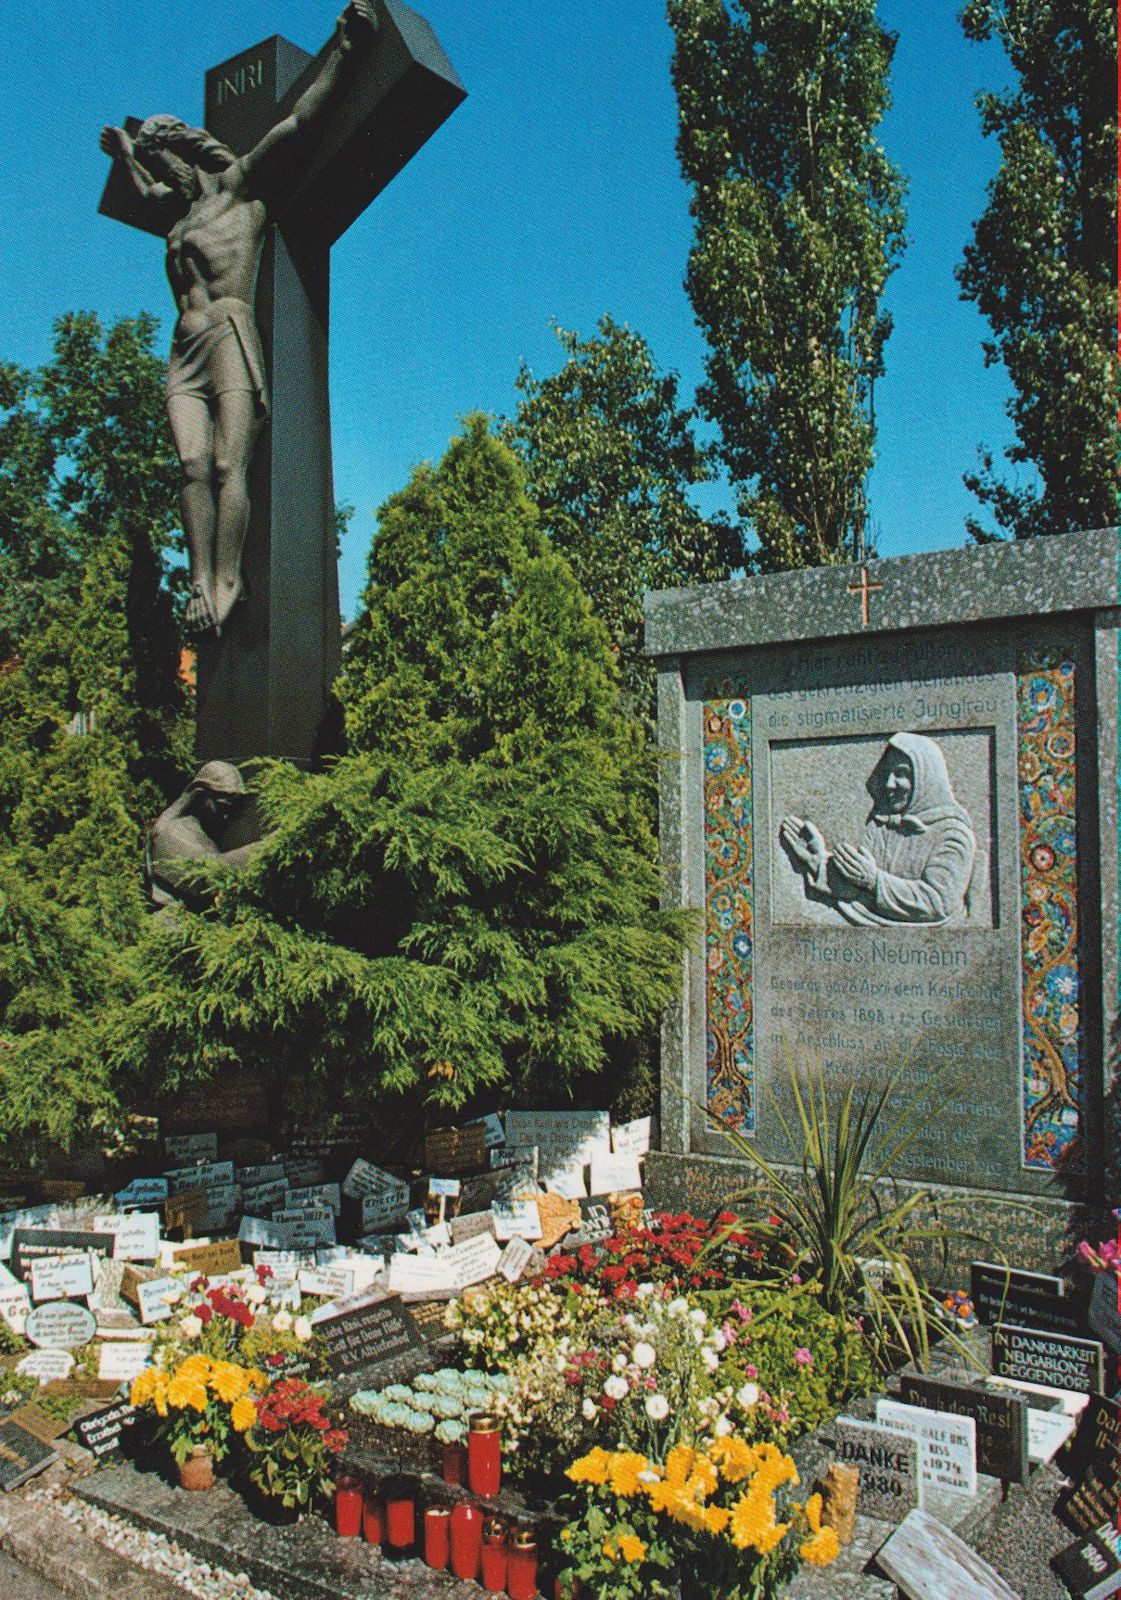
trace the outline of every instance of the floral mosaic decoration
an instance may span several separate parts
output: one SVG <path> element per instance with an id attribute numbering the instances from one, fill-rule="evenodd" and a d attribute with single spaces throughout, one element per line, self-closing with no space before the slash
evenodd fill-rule
<path id="1" fill-rule="evenodd" d="M 709 684 L 703 709 L 707 1014 L 707 1102 L 713 1121 L 743 1134 L 754 1133 L 756 1127 L 752 972 L 754 947 L 751 728 L 750 702 L 729 684 Z"/>

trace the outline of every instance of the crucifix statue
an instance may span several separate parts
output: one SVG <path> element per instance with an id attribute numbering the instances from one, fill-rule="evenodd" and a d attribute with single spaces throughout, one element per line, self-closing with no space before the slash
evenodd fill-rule
<path id="1" fill-rule="evenodd" d="M 237 761 L 264 755 L 309 759 L 316 747 L 338 660 L 340 634 L 327 384 L 329 247 L 463 99 L 464 91 L 427 23 L 398 0 L 349 0 L 331 39 L 315 59 L 276 35 L 207 74 L 205 129 L 164 114 L 102 130 L 101 144 L 114 161 L 101 212 L 165 237 L 167 270 L 178 312 L 167 379 L 167 413 L 181 468 L 180 507 L 191 566 L 186 624 L 198 638 L 197 753 L 201 761 Z"/>

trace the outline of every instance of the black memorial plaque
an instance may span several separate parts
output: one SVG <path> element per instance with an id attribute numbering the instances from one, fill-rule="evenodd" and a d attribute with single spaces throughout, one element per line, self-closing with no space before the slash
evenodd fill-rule
<path id="1" fill-rule="evenodd" d="M 335 1377 L 372 1365 L 391 1360 L 419 1347 L 422 1341 L 412 1317 L 397 1296 L 375 1299 L 317 1324 L 326 1343 L 329 1363 Z"/>
<path id="2" fill-rule="evenodd" d="M 1121 1499 L 1121 1403 L 1094 1393 L 1081 1415 L 1074 1433 L 1055 1458 L 1057 1467 L 1071 1480 L 1073 1487 L 1060 1496 L 1055 1507 L 1057 1515 L 1077 1535 L 1092 1534 L 1104 1524 L 1114 1522 Z"/>
<path id="3" fill-rule="evenodd" d="M 137 1411 L 128 1401 L 120 1401 L 110 1406 L 105 1407 L 82 1418 L 75 1423 L 73 1431 L 81 1444 L 100 1461 L 120 1454 L 121 1441 L 125 1430 L 135 1423 Z"/>
<path id="4" fill-rule="evenodd" d="M 991 1362 L 993 1375 L 1082 1394 L 1102 1391 L 1104 1349 L 1099 1341 L 1082 1339 L 1072 1336 L 1001 1324 L 994 1327 L 991 1334 Z"/>
<path id="5" fill-rule="evenodd" d="M 973 1417 L 976 1423 L 977 1468 L 980 1472 L 1009 1482 L 1026 1483 L 1028 1479 L 1028 1405 L 1018 1397 L 995 1394 L 964 1382 L 956 1383 L 947 1379 L 907 1373 L 901 1375 L 899 1398 L 903 1403 L 955 1415 Z"/>
<path id="6" fill-rule="evenodd" d="M 1121 1591 L 1121 1538 L 1118 1534 L 1116 1521 L 1111 1521 L 1094 1534 L 1088 1534 L 1060 1552 L 1051 1560 L 1052 1569 L 1062 1580 L 1074 1600 L 1105 1600 Z"/>
<path id="7" fill-rule="evenodd" d="M 1076 1304 L 1066 1296 L 1064 1281 L 1059 1277 L 974 1260 L 970 1268 L 970 1294 L 978 1319 L 987 1326 L 1001 1323 L 1050 1331 L 1076 1334 L 1081 1331 L 1081 1318 Z"/>
<path id="8" fill-rule="evenodd" d="M 7 1491 L 13 1490 L 58 1459 L 57 1452 L 16 1423 L 9 1420 L 0 1422 L 0 1489 Z"/>
<path id="9" fill-rule="evenodd" d="M 103 1258 L 111 1258 L 114 1247 L 114 1235 L 110 1233 L 87 1232 L 77 1230 L 15 1229 L 12 1236 L 12 1269 L 22 1280 L 29 1280 L 32 1261 L 55 1255 L 76 1255 L 88 1252 Z"/>

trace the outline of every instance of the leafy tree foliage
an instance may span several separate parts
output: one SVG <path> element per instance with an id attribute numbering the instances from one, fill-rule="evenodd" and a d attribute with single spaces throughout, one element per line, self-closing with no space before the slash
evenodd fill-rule
<path id="1" fill-rule="evenodd" d="M 710 350 L 700 404 L 720 429 L 723 459 L 738 490 L 739 506 L 760 540 L 762 566 L 777 569 L 851 559 L 865 524 L 865 483 L 875 447 L 872 394 L 891 324 L 879 301 L 903 244 L 903 182 L 874 136 L 889 103 L 887 79 L 895 41 L 877 23 L 872 0 L 667 0 L 676 40 L 673 69 L 680 119 L 678 151 L 697 227 L 685 284 Z"/>
<path id="2" fill-rule="evenodd" d="M 1005 453 L 1012 463 L 1034 465 L 1042 486 L 1010 484 L 996 476 L 991 452 L 981 451 L 980 471 L 966 475 L 966 484 L 991 511 L 998 535 L 1024 536 L 1115 524 L 1117 517 L 1116 205 L 1116 7 L 1104 0 L 971 0 L 961 13 L 964 30 L 972 40 L 1000 40 L 1019 78 L 1015 91 L 978 97 L 984 131 L 1000 141 L 1001 165 L 958 274 L 964 298 L 975 300 L 995 335 L 984 344 L 986 363 L 1004 362 L 1016 392 L 1007 407 L 1018 441 Z M 995 536 L 977 518 L 966 524 L 979 541 Z"/>
<path id="3" fill-rule="evenodd" d="M 178 677 L 178 641 L 162 556 L 174 519 L 174 470 L 163 429 L 162 366 L 151 350 L 156 324 L 145 316 L 104 331 L 92 316 L 68 316 L 58 324 L 53 359 L 36 374 L 0 367 L 0 635 L 5 653 L 0 671 L 0 1136 L 24 1145 L 33 1137 L 69 1142 L 77 1132 L 108 1126 L 119 1110 L 101 1034 L 106 1016 L 132 995 L 136 974 L 127 952 L 143 920 L 143 823 L 162 803 L 163 786 L 184 754 L 183 690 Z"/>
<path id="4" fill-rule="evenodd" d="M 556 330 L 567 360 L 558 372 L 539 380 L 524 366 L 516 382 L 521 398 L 507 436 L 526 464 L 529 489 L 553 545 L 567 557 L 596 614 L 607 625 L 630 704 L 651 714 L 653 707 L 653 667 L 641 656 L 644 591 L 723 580 L 745 559 L 741 541 L 723 519 L 705 519 L 690 501 L 690 489 L 713 478 L 713 467 L 693 431 L 694 410 L 679 406 L 677 375 L 659 371 L 642 336 L 604 316 L 595 337 L 583 341 L 574 331 Z"/>
<path id="5" fill-rule="evenodd" d="M 132 1011 L 131 1036 L 170 1073 L 213 1070 L 228 1060 L 264 1065 L 294 1085 L 300 1108 L 342 1096 L 384 1108 L 386 1092 L 456 1108 L 497 1087 L 559 1100 L 580 1087 L 607 1097 L 601 1074 L 648 1039 L 676 980 L 684 923 L 657 910 L 658 884 L 648 798 L 652 775 L 640 727 L 621 712 L 608 640 L 566 562 L 540 530 L 515 455 L 475 416 L 436 467 L 422 466 L 381 511 L 361 617 L 352 632 L 340 684 L 349 752 L 316 775 L 273 763 L 260 776 L 260 805 L 271 832 L 251 866 L 234 878 L 211 875 L 217 896 L 210 910 L 156 920 L 145 943 L 145 992 Z"/>

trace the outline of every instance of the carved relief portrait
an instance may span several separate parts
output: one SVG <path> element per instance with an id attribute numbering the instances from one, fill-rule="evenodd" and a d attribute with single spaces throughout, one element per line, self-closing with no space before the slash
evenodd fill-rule
<path id="1" fill-rule="evenodd" d="M 884 741 L 859 738 L 771 746 L 772 814 L 775 820 L 772 872 L 774 921 L 867 926 L 992 927 L 993 915 L 990 875 L 989 735 L 983 729 L 934 737 L 903 731 Z"/>

